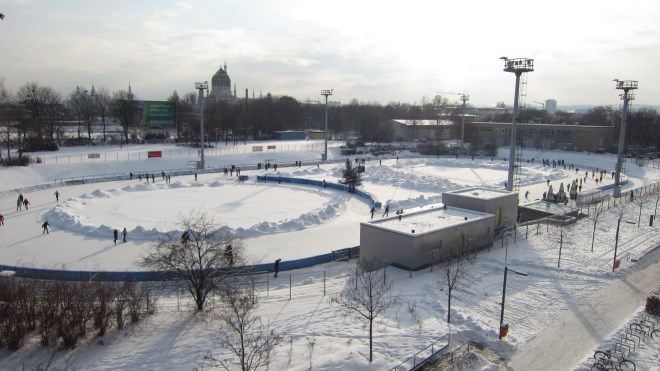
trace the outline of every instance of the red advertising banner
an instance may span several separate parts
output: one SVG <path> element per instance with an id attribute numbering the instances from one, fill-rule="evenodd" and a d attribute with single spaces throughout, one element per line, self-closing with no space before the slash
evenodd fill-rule
<path id="1" fill-rule="evenodd" d="M 162 151 L 148 151 L 148 158 L 161 158 L 162 156 Z"/>

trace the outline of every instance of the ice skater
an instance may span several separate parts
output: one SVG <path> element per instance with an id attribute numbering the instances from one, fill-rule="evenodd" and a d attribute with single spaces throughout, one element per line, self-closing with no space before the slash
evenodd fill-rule
<path id="1" fill-rule="evenodd" d="M 119 230 L 115 229 L 113 231 L 113 241 L 115 245 L 116 245 L 118 237 L 119 232 L 117 231 Z"/>
<path id="2" fill-rule="evenodd" d="M 277 278 L 278 276 L 280 264 L 281 258 L 279 258 L 275 261 L 274 266 L 274 278 Z"/>
<path id="3" fill-rule="evenodd" d="M 383 217 L 385 217 L 389 215 L 389 206 L 388 204 L 385 208 L 384 212 L 382 216 Z"/>
<path id="4" fill-rule="evenodd" d="M 46 220 L 42 225 L 42 234 L 49 234 L 49 230 L 47 229 L 51 226 L 50 225 Z"/>
<path id="5" fill-rule="evenodd" d="M 127 242 L 126 238 L 127 234 L 127 229 L 125 228 L 122 229 L 124 230 L 120 233 L 122 233 L 123 241 L 125 243 Z"/>

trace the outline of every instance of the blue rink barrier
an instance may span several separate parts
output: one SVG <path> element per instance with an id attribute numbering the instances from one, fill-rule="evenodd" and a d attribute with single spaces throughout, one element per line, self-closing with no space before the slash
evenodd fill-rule
<path id="1" fill-rule="evenodd" d="M 0 265 L 0 271 L 11 271 L 15 272 L 15 277 L 35 279 L 71 281 L 153 281 L 176 280 L 180 278 L 177 272 L 173 271 L 79 271 L 67 270 L 45 269 Z M 311 267 L 317 265 L 345 259 L 355 258 L 359 256 L 359 246 L 332 251 L 332 252 L 311 257 L 280 262 L 280 271 L 292 270 Z M 274 271 L 273 263 L 260 264 L 244 267 L 246 271 L 253 272 L 270 272 Z"/>
<path id="2" fill-rule="evenodd" d="M 257 182 L 264 183 L 283 183 L 307 185 L 328 188 L 348 192 L 348 185 L 338 183 L 334 183 L 315 180 L 300 178 L 294 178 L 275 176 L 264 175 L 262 176 L 257 176 Z M 380 208 L 381 202 L 376 203 L 374 199 L 370 194 L 356 188 L 352 193 L 364 199 L 371 205 L 378 205 L 377 209 Z"/>

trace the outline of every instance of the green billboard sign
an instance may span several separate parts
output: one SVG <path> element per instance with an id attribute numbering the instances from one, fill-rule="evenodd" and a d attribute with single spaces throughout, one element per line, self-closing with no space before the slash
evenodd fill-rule
<path id="1" fill-rule="evenodd" d="M 175 125 L 175 106 L 174 102 L 164 101 L 143 101 L 144 106 L 144 125 L 149 126 L 160 126 Z"/>

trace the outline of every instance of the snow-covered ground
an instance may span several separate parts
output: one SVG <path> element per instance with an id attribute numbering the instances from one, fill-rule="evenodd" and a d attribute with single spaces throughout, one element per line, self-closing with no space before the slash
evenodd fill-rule
<path id="1" fill-rule="evenodd" d="M 591 250 L 592 222 L 588 219 L 566 227 L 559 269 L 558 265 L 558 230 L 541 226 L 519 227 L 515 244 L 512 237 L 479 254 L 469 275 L 453 293 L 451 326 L 445 322 L 447 297 L 441 287 L 439 274 L 429 269 L 413 273 L 387 268 L 403 303 L 377 322 L 374 339 L 374 363 L 368 363 L 368 333 L 362 323 L 342 314 L 328 299 L 343 288 L 355 262 L 341 262 L 281 273 L 277 280 L 264 276 L 259 313 L 275 330 L 285 336 L 269 369 L 378 370 L 391 368 L 450 332 L 452 347 L 470 339 L 491 346 L 514 369 L 589 369 L 593 348 L 611 346 L 618 330 L 639 314 L 646 296 L 660 281 L 658 226 L 648 227 L 649 216 L 655 213 L 656 195 L 643 205 L 640 225 L 621 223 L 618 256 L 623 257 L 621 270 L 611 270 L 618 212 L 613 207 L 598 221 L 593 254 Z M 276 170 L 245 170 L 240 173 L 250 178 L 243 183 L 221 173 L 173 176 L 169 184 L 162 179 L 159 172 L 187 168 L 197 157 L 195 150 L 161 145 L 63 149 L 56 154 L 36 154 L 47 161 L 25 168 L 0 168 L 0 211 L 6 218 L 0 229 L 0 264 L 51 268 L 121 270 L 138 270 L 136 259 L 149 247 L 158 233 L 176 228 L 177 217 L 196 209 L 210 213 L 220 225 L 242 237 L 254 262 L 296 259 L 359 245 L 359 223 L 370 220 L 370 204 L 345 192 L 300 185 L 256 182 L 256 176 L 266 174 L 336 182 L 341 176 L 340 163 L 281 167 Z M 222 326 L 210 311 L 196 314 L 185 297 L 166 295 L 160 298 L 160 312 L 136 326 L 106 335 L 104 339 L 88 338 L 73 350 L 56 354 L 55 361 L 60 369 L 68 358 L 76 369 L 190 369 L 200 366 L 204 353 L 227 356 L 211 339 Z M 439 203 L 443 192 L 475 186 L 502 189 L 507 176 L 506 148 L 498 158 L 415 157 L 404 152 L 367 160 L 363 189 L 392 210 L 407 210 Z M 520 204 L 535 202 L 551 183 L 554 188 L 590 173 L 582 191 L 596 187 L 590 170 L 614 170 L 614 156 L 525 150 L 520 180 Z M 284 163 L 319 160 L 323 149 L 322 142 L 275 142 L 276 150 L 252 153 L 253 143 L 226 146 L 222 144 L 207 153 L 208 166 L 219 168 L 234 164 L 247 167 L 265 161 Z M 17 352 L 0 351 L 0 369 L 13 369 L 45 363 L 53 350 L 43 349 L 34 340 Z M 155 183 L 134 179 L 62 187 L 56 180 L 127 172 L 155 174 Z M 660 358 L 658 341 L 649 339 L 631 355 L 640 369 L 656 369 Z M 505 322 L 510 324 L 509 337 L 497 340 L 504 266 L 527 272 L 529 276 L 510 275 L 507 284 Z M 658 181 L 660 170 L 627 163 L 628 190 Z M 30 211 L 16 211 L 16 189 L 36 185 L 44 185 L 22 194 L 30 200 Z M 128 243 L 112 244 L 112 229 L 128 229 Z M 638 221 L 640 206 L 629 202 L 623 220 Z M 564 160 L 568 169 L 540 165 L 543 159 Z M 494 364 L 482 360 L 467 369 L 498 369 Z M 146 159 L 147 150 L 162 150 L 164 158 Z M 40 226 L 46 219 L 52 226 L 51 233 L 43 236 Z M 328 158 L 342 160 L 337 147 L 330 147 Z M 102 154 L 100 159 L 89 159 L 85 151 Z M 612 184 L 611 177 L 605 176 L 602 183 Z M 59 203 L 54 198 L 55 189 L 61 194 Z M 572 163 L 581 171 L 568 170 Z"/>

